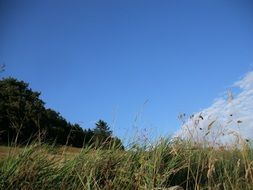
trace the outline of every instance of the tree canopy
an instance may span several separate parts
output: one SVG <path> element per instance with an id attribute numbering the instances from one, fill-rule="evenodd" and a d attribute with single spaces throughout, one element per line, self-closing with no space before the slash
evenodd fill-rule
<path id="1" fill-rule="evenodd" d="M 52 109 L 45 107 L 45 103 L 40 98 L 41 93 L 34 91 L 30 88 L 28 83 L 10 77 L 0 80 L 0 144 L 8 144 L 12 143 L 23 144 L 29 143 L 35 140 L 52 144 L 69 145 L 77 147 L 90 146 L 101 146 L 107 148 L 113 143 L 123 148 L 121 141 L 117 137 L 113 137 L 112 132 L 106 122 L 100 119 L 95 125 L 97 126 L 93 129 L 82 129 L 79 124 L 72 124 L 60 115 L 60 113 Z"/>

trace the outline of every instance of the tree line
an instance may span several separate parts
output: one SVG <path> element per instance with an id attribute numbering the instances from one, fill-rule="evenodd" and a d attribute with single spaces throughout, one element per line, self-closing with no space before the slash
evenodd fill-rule
<path id="1" fill-rule="evenodd" d="M 73 124 L 69 122 L 64 118 L 59 113 L 52 109 L 45 107 L 45 103 L 40 98 L 41 93 L 34 91 L 30 88 L 28 83 L 11 77 L 7 78 L 0 79 L 0 144 L 6 144 L 10 145 L 11 143 L 20 144 L 28 144 L 36 140 L 37 141 L 51 144 L 72 146 L 77 147 L 89 146 L 93 147 L 108 148 L 112 146 L 123 147 L 121 140 L 114 136 L 108 125 L 104 120 L 100 120 L 95 124 L 95 129 L 84 129 L 78 124 Z"/>

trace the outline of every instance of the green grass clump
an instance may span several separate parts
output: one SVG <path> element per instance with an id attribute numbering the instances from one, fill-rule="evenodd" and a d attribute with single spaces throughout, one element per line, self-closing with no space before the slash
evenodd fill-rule
<path id="1" fill-rule="evenodd" d="M 115 189 L 130 189 L 128 190 L 165 188 L 175 185 L 179 185 L 187 189 L 244 189 L 253 189 L 253 151 L 247 146 L 239 148 L 230 149 L 214 148 L 198 148 L 184 142 L 173 142 L 166 140 L 161 140 L 156 144 L 148 147 L 144 146 L 134 146 L 125 151 L 116 147 L 107 150 L 101 149 L 93 149 L 88 147 L 78 150 L 72 150 L 68 147 L 62 148 L 55 148 L 45 145 L 32 145 L 15 152 L 11 152 L 0 161 L 0 189 L 21 189 L 25 190 L 34 189 L 43 189 L 47 190 L 64 189 L 64 190 L 77 189 L 97 190 L 102 189 L 108 190 Z"/>

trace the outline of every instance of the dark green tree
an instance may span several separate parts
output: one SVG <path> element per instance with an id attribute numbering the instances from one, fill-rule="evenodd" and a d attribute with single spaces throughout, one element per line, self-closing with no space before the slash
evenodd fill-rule
<path id="1" fill-rule="evenodd" d="M 80 124 L 73 124 L 75 125 L 71 125 L 71 128 L 68 140 L 68 144 L 75 147 L 83 147 L 85 142 L 84 140 L 85 138 L 85 133 L 83 129 L 78 125 Z"/>
<path id="2" fill-rule="evenodd" d="M 72 124 L 60 115 L 60 113 L 54 110 L 45 108 L 45 103 L 40 98 L 40 93 L 32 90 L 26 82 L 18 80 L 10 77 L 0 80 L 0 144 L 10 144 L 13 142 L 16 144 L 26 144 L 38 139 L 39 143 L 44 142 L 51 144 L 67 145 L 71 146 L 80 147 L 84 146 L 109 148 L 116 144 L 122 146 L 121 140 L 116 137 L 113 137 L 110 128 L 106 122 L 102 120 L 97 121 L 95 130 L 87 129 L 89 130 L 84 130 L 77 124 Z"/>
<path id="3" fill-rule="evenodd" d="M 46 140 L 51 143 L 58 144 L 66 144 L 67 142 L 67 137 L 70 132 L 70 128 L 67 121 L 57 112 L 51 109 L 46 109 L 45 114 L 42 121 L 43 125 L 47 130 Z"/>
<path id="4" fill-rule="evenodd" d="M 116 137 L 113 136 L 112 131 L 111 131 L 109 126 L 108 126 L 107 122 L 103 121 L 104 120 L 100 120 L 95 124 L 96 126 L 95 130 L 94 128 L 95 147 L 104 148 L 104 149 L 113 148 L 117 148 L 124 149 L 124 147 L 120 139 Z"/>
<path id="5" fill-rule="evenodd" d="M 15 143 L 20 140 L 28 139 L 38 131 L 37 129 L 40 118 L 39 113 L 42 113 L 44 109 L 44 102 L 39 98 L 40 94 L 39 92 L 35 92 L 28 88 L 28 84 L 23 81 L 19 81 L 13 78 L 7 78 L 0 81 L 0 130 L 3 138 L 8 138 L 8 140 L 13 140 L 15 137 Z"/>
<path id="6" fill-rule="evenodd" d="M 112 134 L 112 130 L 111 132 L 110 128 L 106 122 L 102 120 L 100 120 L 95 124 L 96 126 L 95 130 L 94 128 L 94 133 L 97 134 L 107 137 L 111 136 Z"/>
<path id="7" fill-rule="evenodd" d="M 100 148 L 107 148 L 112 134 L 112 132 L 109 127 L 107 123 L 105 121 L 101 120 L 100 120 L 94 124 L 96 125 L 96 126 L 94 130 L 94 139 L 95 147 Z"/>

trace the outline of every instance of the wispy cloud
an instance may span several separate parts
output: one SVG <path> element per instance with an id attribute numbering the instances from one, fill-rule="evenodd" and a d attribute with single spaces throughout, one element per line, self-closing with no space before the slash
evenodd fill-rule
<path id="1" fill-rule="evenodd" d="M 233 87 L 239 88 L 240 92 L 234 96 L 232 92 L 228 91 L 227 98 L 220 98 L 216 99 L 212 105 L 208 108 L 204 109 L 200 112 L 196 113 L 187 120 L 183 125 L 181 129 L 176 135 L 185 138 L 189 138 L 195 141 L 198 141 L 217 144 L 230 144 L 233 140 L 233 142 L 238 141 L 242 139 L 253 139 L 253 72 L 249 72 L 240 80 L 234 83 Z"/>

